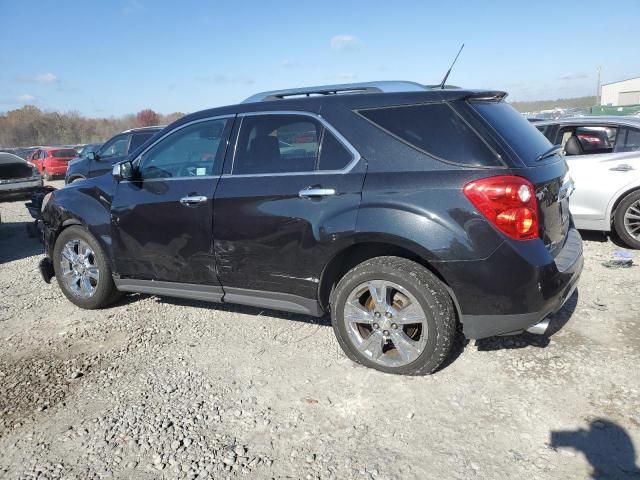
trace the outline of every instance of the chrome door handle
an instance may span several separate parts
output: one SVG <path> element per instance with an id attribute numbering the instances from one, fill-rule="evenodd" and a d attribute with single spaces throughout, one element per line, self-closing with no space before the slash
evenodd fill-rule
<path id="1" fill-rule="evenodd" d="M 313 198 L 331 196 L 335 195 L 336 193 L 335 189 L 331 188 L 305 188 L 299 192 L 299 198 Z"/>
<path id="2" fill-rule="evenodd" d="M 634 169 L 631 165 L 625 164 L 621 164 L 617 166 L 609 169 L 612 171 L 619 171 L 624 172 L 634 170 Z"/>
<path id="3" fill-rule="evenodd" d="M 208 197 L 204 196 L 188 196 L 180 199 L 180 203 L 184 205 L 191 206 L 206 202 Z"/>

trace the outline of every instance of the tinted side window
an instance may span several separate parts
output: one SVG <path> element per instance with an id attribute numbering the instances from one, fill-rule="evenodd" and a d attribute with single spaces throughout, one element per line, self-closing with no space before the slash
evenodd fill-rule
<path id="1" fill-rule="evenodd" d="M 216 119 L 197 123 L 174 131 L 154 146 L 145 154 L 141 162 L 140 173 L 142 179 L 173 178 L 185 178 L 212 175 L 216 166 L 221 162 L 224 155 L 229 123 L 228 119 Z"/>
<path id="2" fill-rule="evenodd" d="M 352 161 L 353 157 L 350 151 L 341 143 L 337 139 L 328 129 L 325 129 L 322 139 L 320 153 L 319 170 L 340 170 L 347 166 Z"/>
<path id="3" fill-rule="evenodd" d="M 358 111 L 361 115 L 397 138 L 415 148 L 428 154 L 444 160 L 460 164 L 479 165 L 496 165 L 500 163 L 496 156 L 483 141 L 455 111 L 446 103 L 415 105 L 378 108 Z"/>
<path id="4" fill-rule="evenodd" d="M 144 133 L 136 133 L 132 134 L 132 136 L 128 151 L 129 153 L 134 151 L 140 146 L 153 136 L 155 134 L 152 132 L 146 132 Z"/>
<path id="5" fill-rule="evenodd" d="M 286 114 L 269 114 L 267 115 L 251 115 L 243 118 L 238 138 L 232 173 L 237 174 L 259 174 L 301 172 L 309 172 L 314 171 L 317 163 L 322 127 L 316 120 L 304 115 Z"/>
<path id="6" fill-rule="evenodd" d="M 640 151 L 640 130 L 635 128 L 625 127 L 626 128 L 621 128 L 618 134 L 615 145 L 615 153 L 630 152 Z"/>
<path id="7" fill-rule="evenodd" d="M 99 154 L 101 158 L 107 158 L 126 155 L 127 151 L 127 146 L 129 139 L 129 135 L 118 135 L 107 142 L 100 150 Z"/>
<path id="8" fill-rule="evenodd" d="M 495 102 L 491 101 L 470 101 L 469 105 L 496 131 L 526 165 L 535 166 L 540 164 L 538 157 L 550 149 L 552 145 L 546 137 L 538 132 L 536 128 L 509 104 L 504 101 Z M 544 161 L 550 162 L 557 161 L 557 157 L 551 156 Z"/>

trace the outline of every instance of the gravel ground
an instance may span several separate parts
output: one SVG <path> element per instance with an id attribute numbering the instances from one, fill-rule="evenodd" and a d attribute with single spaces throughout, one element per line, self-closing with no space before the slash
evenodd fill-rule
<path id="1" fill-rule="evenodd" d="M 531 479 L 628 478 L 639 476 L 635 449 L 640 447 L 640 307 L 640 267 L 613 269 L 602 266 L 621 247 L 594 233 L 585 242 L 585 268 L 579 290 L 552 322 L 552 337 L 522 335 L 459 343 L 444 368 L 430 377 L 403 377 L 387 375 L 352 364 L 340 351 L 327 320 L 238 306 L 228 306 L 134 294 L 103 311 L 81 311 L 65 299 L 55 284 L 44 284 L 36 269 L 42 246 L 25 233 L 30 218 L 21 200 L 0 203 L 0 478 L 179 478 L 412 479 L 527 478 Z"/>

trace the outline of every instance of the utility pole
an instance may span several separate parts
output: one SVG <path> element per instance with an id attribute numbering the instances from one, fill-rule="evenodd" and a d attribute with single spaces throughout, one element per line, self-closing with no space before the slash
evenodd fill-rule
<path id="1" fill-rule="evenodd" d="M 601 105 L 601 68 L 599 65 L 597 68 L 597 91 L 596 95 L 597 101 L 597 105 Z"/>

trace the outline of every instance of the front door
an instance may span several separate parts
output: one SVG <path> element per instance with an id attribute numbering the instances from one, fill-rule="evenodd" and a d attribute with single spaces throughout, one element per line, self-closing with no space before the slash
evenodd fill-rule
<path id="1" fill-rule="evenodd" d="M 102 175 L 111 171 L 113 164 L 123 160 L 127 153 L 128 146 L 131 138 L 131 134 L 123 133 L 112 138 L 100 148 L 96 154 L 95 159 L 91 160 L 89 170 L 88 176 L 91 177 Z"/>
<path id="2" fill-rule="evenodd" d="M 640 166 L 633 142 L 634 134 L 640 139 L 640 132 L 632 128 L 604 124 L 600 125 L 585 125 L 562 127 L 558 133 L 557 142 L 565 146 L 572 137 L 576 138 L 579 149 L 573 152 L 567 152 L 566 158 L 576 189 L 572 196 L 570 205 L 573 216 L 579 221 L 591 221 L 604 220 L 612 194 L 619 191 L 637 178 Z"/>
<path id="3" fill-rule="evenodd" d="M 339 135 L 314 115 L 294 113 L 246 114 L 239 118 L 233 137 L 237 138 L 235 149 L 229 149 L 225 163 L 225 172 L 216 191 L 214 209 L 214 233 L 216 257 L 219 275 L 226 295 L 232 296 L 236 289 L 286 293 L 315 300 L 322 269 L 354 232 L 366 167 L 357 154 Z"/>
<path id="4" fill-rule="evenodd" d="M 134 179 L 119 182 L 112 206 L 112 234 L 116 273 L 125 278 L 209 285 L 219 285 L 216 273 L 212 239 L 213 198 L 219 178 L 233 120 L 227 116 L 187 123 L 178 127 L 155 143 L 134 162 Z"/>

